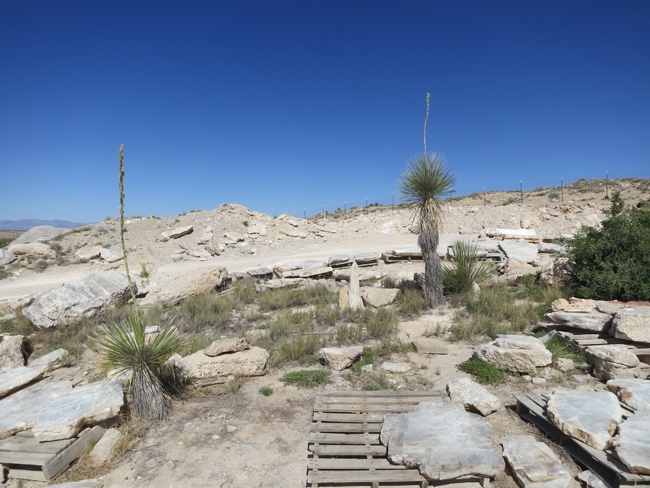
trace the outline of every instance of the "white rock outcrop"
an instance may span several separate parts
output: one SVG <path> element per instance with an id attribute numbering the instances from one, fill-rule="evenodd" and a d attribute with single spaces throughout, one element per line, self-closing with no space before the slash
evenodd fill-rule
<path id="1" fill-rule="evenodd" d="M 547 412 L 551 420 L 562 432 L 583 442 L 596 449 L 604 450 L 612 445 L 612 437 L 622 419 L 623 411 L 616 396 L 612 393 L 599 391 L 572 390 L 564 388 L 557 388 L 551 395 L 547 405 Z"/>
<path id="2" fill-rule="evenodd" d="M 56 259 L 56 253 L 49 245 L 41 243 L 30 243 L 28 244 L 11 244 L 7 249 L 8 252 L 18 257 L 30 257 L 34 259 Z"/>
<path id="3" fill-rule="evenodd" d="M 132 297 L 126 275 L 118 272 L 107 272 L 89 275 L 79 280 L 67 283 L 62 286 L 51 289 L 39 295 L 31 305 L 23 310 L 23 314 L 37 327 L 50 327 L 83 317 L 91 317 L 97 314 L 102 308 L 115 306 L 125 303 Z"/>

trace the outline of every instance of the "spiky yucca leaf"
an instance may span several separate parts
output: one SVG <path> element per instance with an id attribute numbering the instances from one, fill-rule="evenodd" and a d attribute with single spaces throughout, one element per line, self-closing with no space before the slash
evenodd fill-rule
<path id="1" fill-rule="evenodd" d="M 444 287 L 451 293 L 468 293 L 471 289 L 473 283 L 481 284 L 494 275 L 494 268 L 490 263 L 484 262 L 480 262 L 477 257 L 477 247 L 476 243 L 463 241 L 456 241 L 451 245 L 454 256 L 454 263 L 445 262 L 443 265 Z"/>
<path id="2" fill-rule="evenodd" d="M 413 217 L 417 222 L 419 229 L 418 243 L 422 252 L 425 265 L 424 295 L 428 298 L 433 308 L 442 302 L 443 282 L 442 270 L 437 252 L 442 217 L 443 197 L 449 195 L 456 178 L 445 166 L 444 158 L 434 153 L 429 156 L 425 154 L 417 157 L 410 161 L 398 184 L 402 202 L 413 210 Z"/>
<path id="3" fill-rule="evenodd" d="M 132 408 L 137 415 L 146 419 L 163 419 L 168 415 L 171 405 L 171 399 L 164 389 L 159 379 L 159 372 L 169 358 L 179 350 L 182 342 L 178 330 L 169 324 L 162 326 L 159 331 L 151 340 L 147 340 L 145 332 L 146 328 L 146 322 L 143 312 L 136 308 L 132 308 L 126 321 L 108 325 L 104 336 L 96 339 L 102 357 L 102 367 L 107 370 L 114 369 L 119 373 L 130 373 L 130 385 L 133 399 L 131 403 Z"/>

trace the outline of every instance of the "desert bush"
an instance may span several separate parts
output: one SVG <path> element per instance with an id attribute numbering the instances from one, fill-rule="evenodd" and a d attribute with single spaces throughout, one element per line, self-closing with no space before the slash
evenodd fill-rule
<path id="1" fill-rule="evenodd" d="M 396 298 L 400 314 L 406 317 L 411 317 L 416 316 L 428 309 L 429 302 L 422 292 L 420 288 L 415 287 L 411 287 L 405 284 L 400 286 L 400 291 Z"/>
<path id="2" fill-rule="evenodd" d="M 443 276 L 445 291 L 456 294 L 468 294 L 472 289 L 473 283 L 481 284 L 494 275 L 494 268 L 491 263 L 479 261 L 477 257 L 477 243 L 461 241 L 454 241 L 451 246 L 454 254 L 454 263 L 442 262 L 443 272 Z"/>
<path id="3" fill-rule="evenodd" d="M 623 301 L 638 300 L 647 300 L 650 295 L 650 213 L 636 213 L 626 208 L 618 191 L 612 197 L 612 207 L 606 212 L 609 217 L 602 222 L 600 228 L 582 227 L 566 245 L 570 268 L 569 275 L 569 285 L 574 294 L 579 297 L 606 300 L 618 299 Z"/>
<path id="4" fill-rule="evenodd" d="M 210 293 L 187 298 L 182 301 L 178 311 L 180 320 L 179 325 L 184 332 L 196 332 L 205 327 L 216 328 L 221 328 L 231 320 L 231 315 L 233 308 L 233 301 L 231 295 L 220 296 L 215 293 Z"/>
<path id="5" fill-rule="evenodd" d="M 387 380 L 386 374 L 383 372 L 373 372 L 363 377 L 364 381 L 363 390 L 368 391 L 389 390 L 393 390 L 397 388 L 390 384 Z"/>
<path id="6" fill-rule="evenodd" d="M 324 325 L 332 326 L 336 325 L 336 320 L 340 317 L 341 313 L 338 306 L 332 305 L 317 305 L 314 310 L 314 316 L 316 321 Z"/>
<path id="7" fill-rule="evenodd" d="M 263 386 L 265 387 L 260 387 L 258 391 L 261 394 L 268 397 L 269 396 L 272 394 L 273 394 L 273 388 L 268 386 Z"/>
<path id="8" fill-rule="evenodd" d="M 561 197 L 561 193 L 557 190 L 553 190 L 548 193 L 549 200 L 559 199 Z"/>

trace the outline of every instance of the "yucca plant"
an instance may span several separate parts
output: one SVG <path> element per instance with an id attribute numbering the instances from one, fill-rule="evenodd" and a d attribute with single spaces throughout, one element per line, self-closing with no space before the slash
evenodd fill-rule
<path id="1" fill-rule="evenodd" d="M 425 296 L 429 301 L 431 307 L 436 307 L 441 303 L 443 294 L 443 273 L 437 250 L 442 219 L 443 197 L 449 194 L 456 178 L 445 166 L 445 159 L 435 153 L 428 155 L 426 151 L 426 126 L 429 110 L 429 96 L 427 92 L 427 113 L 424 126 L 424 154 L 414 158 L 408 163 L 406 171 L 401 177 L 398 186 L 402 200 L 413 212 L 413 218 L 417 221 L 419 230 L 418 243 L 422 253 L 425 264 L 425 276 L 423 290 Z"/>
<path id="2" fill-rule="evenodd" d="M 131 409 L 136 415 L 149 420 L 162 420 L 168 416 L 172 405 L 170 395 L 166 392 L 160 379 L 167 360 L 180 349 L 182 342 L 178 330 L 169 323 L 163 325 L 151 339 L 146 338 L 146 327 L 147 323 L 144 313 L 138 308 L 135 292 L 129 272 L 126 249 L 124 241 L 124 173 L 123 144 L 119 152 L 120 167 L 119 174 L 121 239 L 125 269 L 133 300 L 133 304 L 126 320 L 109 324 L 106 328 L 105 335 L 96 339 L 102 357 L 103 369 L 115 369 L 119 374 L 127 372 L 132 399 L 130 403 Z"/>
<path id="3" fill-rule="evenodd" d="M 442 264 L 444 281 L 444 287 L 449 293 L 460 294 L 470 293 L 473 283 L 481 284 L 494 275 L 494 269 L 491 263 L 479 261 L 477 257 L 477 246 L 475 242 L 456 241 L 451 245 L 454 259 L 453 263 L 446 262 Z"/>
<path id="4" fill-rule="evenodd" d="M 130 388 L 132 397 L 131 406 L 133 412 L 140 417 L 151 420 L 161 420 L 167 417 L 171 409 L 171 398 L 164 388 L 159 378 L 167 360 L 180 349 L 181 338 L 177 329 L 169 324 L 163 326 L 150 339 L 145 336 L 146 320 L 142 311 L 134 307 L 129 310 L 127 320 L 107 325 L 104 336 L 96 339 L 103 358 L 103 369 L 114 369 L 119 374 L 126 373 L 130 378 Z"/>

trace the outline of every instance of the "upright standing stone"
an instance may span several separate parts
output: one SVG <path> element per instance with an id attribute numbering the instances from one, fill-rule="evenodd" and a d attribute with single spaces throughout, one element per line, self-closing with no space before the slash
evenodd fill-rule
<path id="1" fill-rule="evenodd" d="M 353 310 L 357 310 L 364 309 L 363 300 L 361 296 L 360 290 L 359 277 L 359 268 L 355 260 L 352 266 L 350 277 L 349 288 L 349 308 Z"/>

